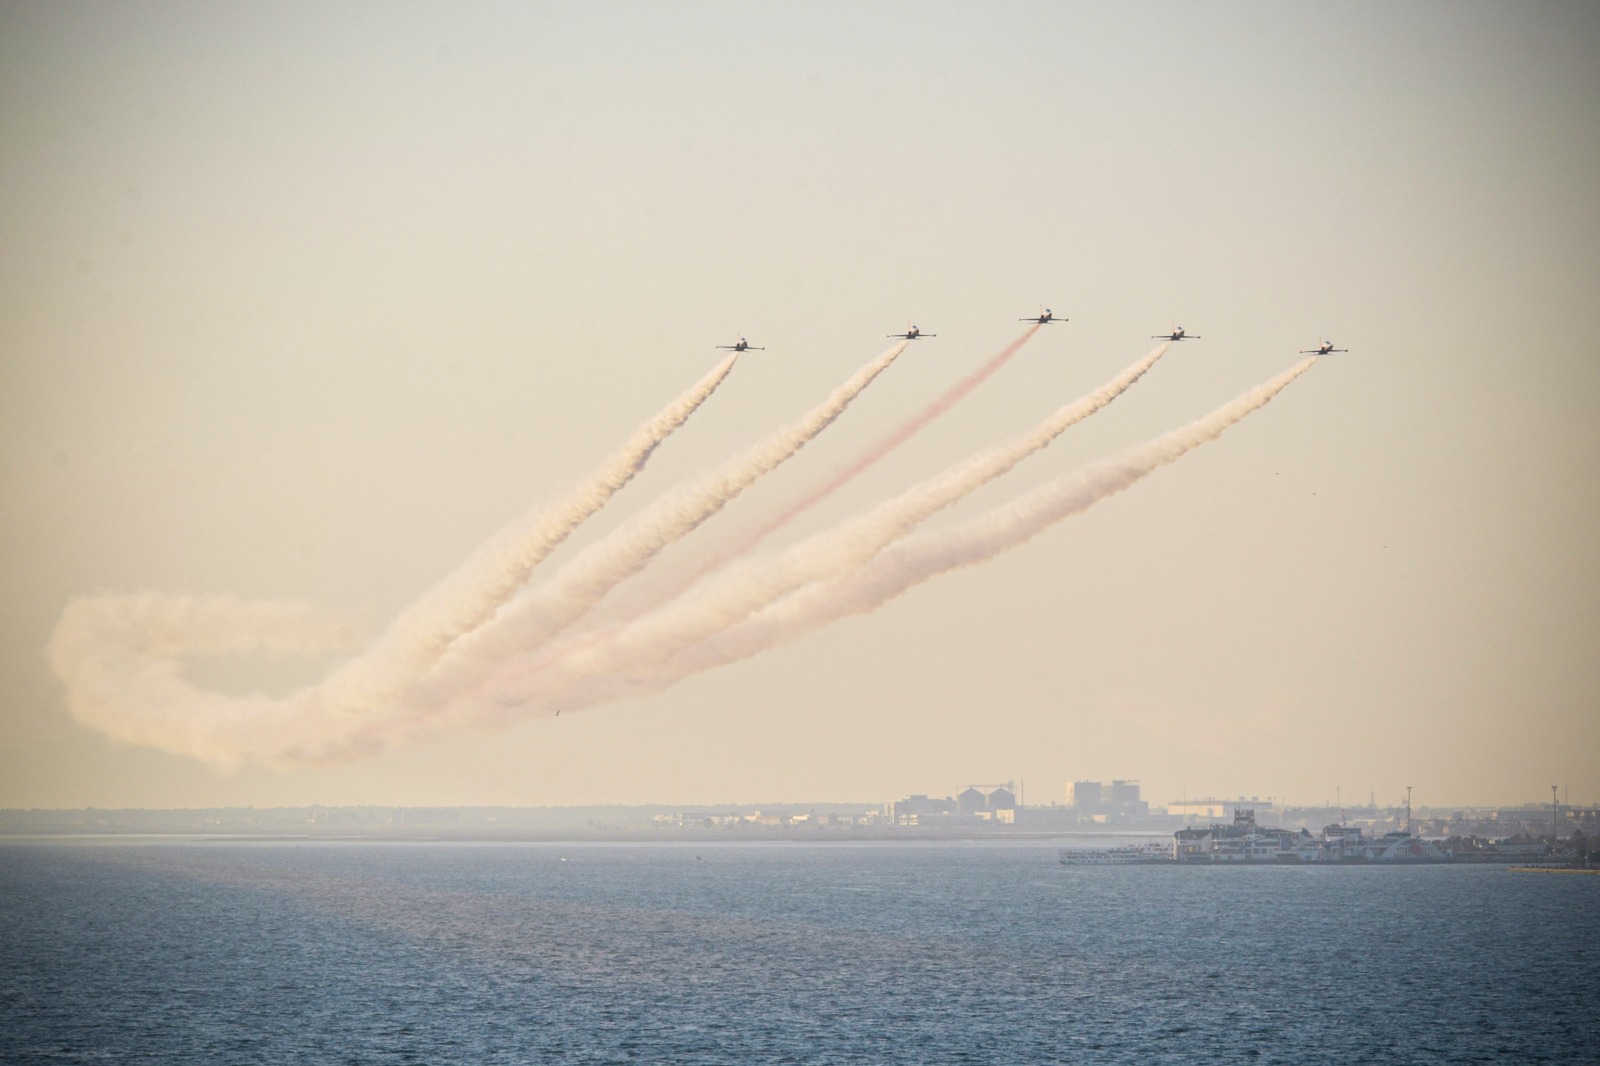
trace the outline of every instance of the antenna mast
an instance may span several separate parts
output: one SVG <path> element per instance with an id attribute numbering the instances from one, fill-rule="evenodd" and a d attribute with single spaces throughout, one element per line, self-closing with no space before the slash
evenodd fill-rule
<path id="1" fill-rule="evenodd" d="M 1551 850 L 1552 856 L 1555 852 L 1558 833 L 1558 812 L 1559 808 L 1557 802 L 1557 786 L 1552 784 L 1552 827 Z"/>

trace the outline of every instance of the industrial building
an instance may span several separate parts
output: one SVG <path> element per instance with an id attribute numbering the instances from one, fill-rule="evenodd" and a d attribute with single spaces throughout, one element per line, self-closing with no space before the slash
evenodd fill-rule
<path id="1" fill-rule="evenodd" d="M 1149 814 L 1149 804 L 1140 797 L 1140 786 L 1137 781 L 1118 779 L 1107 784 L 1097 781 L 1079 781 L 1068 784 L 1067 801 L 1079 819 L 1100 823 L 1111 823 L 1146 818 Z"/>

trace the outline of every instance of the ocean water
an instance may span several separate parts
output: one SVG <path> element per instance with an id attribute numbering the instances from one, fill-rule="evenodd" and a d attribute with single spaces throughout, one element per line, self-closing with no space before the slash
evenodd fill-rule
<path id="1" fill-rule="evenodd" d="M 110 841 L 0 844 L 0 1063 L 301 1063 L 1535 1063 L 1600 1063 L 1600 877 L 1513 874 L 1500 867 L 1272 868 L 1060 867 L 1054 847 L 1023 844 L 449 844 Z"/>

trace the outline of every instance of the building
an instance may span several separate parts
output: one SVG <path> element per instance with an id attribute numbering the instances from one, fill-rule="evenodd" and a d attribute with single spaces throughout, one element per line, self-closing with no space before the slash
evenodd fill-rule
<path id="1" fill-rule="evenodd" d="M 957 812 L 961 817 L 1000 821 L 1010 823 L 1014 821 L 1017 804 L 1015 794 L 1008 784 L 997 786 L 969 786 L 956 797 Z"/>
<path id="2" fill-rule="evenodd" d="M 1169 815 L 1181 816 L 1189 818 L 1219 820 L 1227 816 L 1227 802 L 1213 799 L 1200 799 L 1186 800 L 1169 803 L 1167 810 Z"/>
<path id="3" fill-rule="evenodd" d="M 1067 805 L 1072 807 L 1081 815 L 1090 816 L 1101 811 L 1102 801 L 1102 787 L 1099 781 L 1081 781 L 1068 784 L 1067 795 Z"/>
<path id="4" fill-rule="evenodd" d="M 1264 817 L 1274 814 L 1276 807 L 1271 798 L 1264 800 L 1259 797 L 1239 797 L 1233 801 L 1217 798 L 1187 798 L 1167 804 L 1167 814 L 1190 818 L 1220 820 L 1226 818 L 1230 809 L 1235 806 L 1248 805 Z"/>
<path id="5" fill-rule="evenodd" d="M 1109 786 L 1097 781 L 1081 781 L 1071 783 L 1068 788 L 1068 802 L 1080 818 L 1101 822 L 1125 821 L 1146 818 L 1149 813 L 1148 802 L 1140 799 L 1140 787 L 1137 781 L 1120 779 L 1111 781 Z"/>
<path id="6" fill-rule="evenodd" d="M 1451 853 L 1434 842 L 1404 831 L 1390 832 L 1375 838 L 1366 836 L 1361 828 L 1336 824 L 1325 826 L 1320 838 L 1314 838 L 1309 831 L 1257 826 L 1253 808 L 1235 808 L 1232 823 L 1180 829 L 1174 835 L 1172 856 L 1176 861 L 1201 863 L 1254 862 L 1276 863 L 1289 862 L 1389 862 L 1420 863 L 1452 861 Z"/>
<path id="7" fill-rule="evenodd" d="M 1256 826 L 1254 809 L 1237 808 L 1231 823 L 1217 823 L 1205 828 L 1187 827 L 1174 833 L 1173 858 L 1181 862 L 1269 862 L 1297 857 L 1297 848 L 1310 838 L 1305 830 L 1268 829 Z"/>
<path id="8" fill-rule="evenodd" d="M 914 826 L 943 823 L 952 820 L 958 812 L 957 802 L 950 798 L 932 798 L 923 794 L 915 794 L 892 804 L 892 824 L 899 826 Z"/>
<path id="9" fill-rule="evenodd" d="M 1111 783 L 1107 813 L 1114 818 L 1121 819 L 1143 818 L 1149 815 L 1149 803 L 1141 799 L 1139 782 L 1130 780 L 1115 780 Z"/>

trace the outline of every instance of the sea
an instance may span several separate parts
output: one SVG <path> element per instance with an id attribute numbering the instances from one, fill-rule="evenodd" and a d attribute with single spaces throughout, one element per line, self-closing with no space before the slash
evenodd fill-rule
<path id="1" fill-rule="evenodd" d="M 1056 846 L 1031 842 L 411 843 L 107 838 L 0 842 L 0 1063 L 284 1064 L 779 1063 L 807 1064 L 1264 1063 L 1600 1063 L 1600 877 L 1515 873 L 1498 866 L 1204 868 L 1059 865 Z"/>

